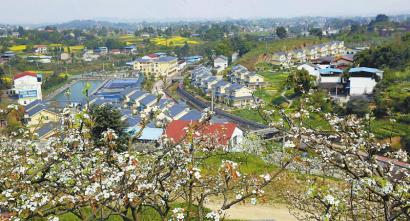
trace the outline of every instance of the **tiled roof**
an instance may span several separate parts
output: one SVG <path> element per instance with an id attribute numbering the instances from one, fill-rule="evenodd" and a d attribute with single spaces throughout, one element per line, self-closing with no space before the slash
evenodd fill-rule
<path id="1" fill-rule="evenodd" d="M 196 121 L 201 119 L 202 115 L 202 113 L 196 110 L 192 110 L 190 111 L 186 114 L 179 119 L 181 120 Z"/>
<path id="2" fill-rule="evenodd" d="M 18 79 L 22 77 L 28 76 L 37 77 L 37 74 L 33 72 L 25 71 L 27 72 L 24 72 L 17 74 L 13 77 L 14 80 Z"/>
<path id="3" fill-rule="evenodd" d="M 29 117 L 33 116 L 38 113 L 46 109 L 46 106 L 42 104 L 41 104 L 34 106 L 34 107 L 27 111 L 26 112 Z"/>
<path id="4" fill-rule="evenodd" d="M 175 120 L 170 123 L 166 129 L 165 133 L 167 137 L 173 140 L 173 142 L 180 142 L 186 136 L 187 128 L 192 127 L 197 127 L 193 137 L 204 140 L 214 141 L 219 144 L 226 145 L 231 138 L 236 127 L 236 124 L 230 123 L 223 123 L 209 124 L 199 125 L 198 121 Z"/>
<path id="5" fill-rule="evenodd" d="M 380 70 L 375 68 L 361 67 L 356 67 L 358 68 L 353 68 L 349 70 L 349 73 L 367 72 L 370 73 L 380 73 L 384 72 Z"/>
<path id="6" fill-rule="evenodd" d="M 36 131 L 36 132 L 40 138 L 52 131 L 58 128 L 59 124 L 54 122 L 49 122 L 51 123 L 47 123 L 43 125 L 39 128 Z"/>
<path id="7" fill-rule="evenodd" d="M 134 100 L 141 97 L 145 96 L 147 93 L 142 91 L 137 91 L 133 93 L 128 97 L 132 100 Z"/>
<path id="8" fill-rule="evenodd" d="M 187 109 L 187 106 L 186 105 L 181 103 L 182 104 L 176 104 L 172 106 L 168 109 L 168 114 L 169 112 L 170 117 L 174 117 L 182 112 L 186 109 Z"/>
<path id="9" fill-rule="evenodd" d="M 27 111 L 40 104 L 42 104 L 42 101 L 38 99 L 36 100 L 32 102 L 31 102 L 24 107 L 26 111 Z"/>
<path id="10" fill-rule="evenodd" d="M 157 97 L 155 95 L 149 94 L 151 95 L 148 95 L 141 100 L 140 99 L 140 104 L 145 106 L 151 103 L 152 103 L 152 102 L 157 100 Z"/>

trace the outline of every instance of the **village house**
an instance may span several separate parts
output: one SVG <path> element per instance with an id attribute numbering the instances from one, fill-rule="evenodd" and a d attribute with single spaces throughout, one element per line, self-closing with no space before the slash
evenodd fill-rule
<path id="1" fill-rule="evenodd" d="M 373 93 L 374 88 L 379 81 L 383 78 L 383 71 L 379 70 L 379 69 L 363 67 L 356 67 L 358 68 L 353 68 L 349 70 L 349 75 L 348 84 L 347 88 L 349 89 L 349 93 L 351 96 L 358 95 L 368 95 Z"/>
<path id="2" fill-rule="evenodd" d="M 298 66 L 297 65 L 297 70 L 305 70 L 310 74 L 308 75 L 314 76 L 316 80 L 316 84 L 319 83 L 320 78 L 319 69 L 317 66 L 309 63 L 304 63 L 306 64 L 302 64 Z"/>
<path id="3" fill-rule="evenodd" d="M 264 78 L 262 76 L 255 73 L 249 73 L 249 74 L 245 76 L 244 83 L 250 90 L 255 90 L 263 88 L 265 85 Z"/>
<path id="4" fill-rule="evenodd" d="M 241 145 L 242 145 L 244 137 L 242 130 L 238 128 L 236 124 L 232 123 L 208 123 L 202 125 L 197 121 L 173 120 L 167 127 L 165 131 L 165 136 L 175 143 L 183 142 L 184 138 L 186 137 L 188 132 L 187 128 L 196 128 L 195 133 L 193 133 L 194 138 L 212 144 L 208 146 L 216 148 L 220 147 L 225 149 L 229 151 L 241 151 L 242 149 Z"/>
<path id="5" fill-rule="evenodd" d="M 236 83 L 234 83 L 225 89 L 226 94 L 224 98 L 224 103 L 230 106 L 237 107 L 243 107 L 252 104 L 254 100 L 253 99 L 252 92 L 246 86 Z"/>
<path id="6" fill-rule="evenodd" d="M 47 54 L 48 50 L 46 45 L 35 45 L 33 48 L 33 52 L 36 54 Z"/>
<path id="7" fill-rule="evenodd" d="M 123 50 L 124 54 L 128 54 L 128 55 L 132 54 L 136 54 L 138 53 L 137 51 L 137 47 L 134 45 L 129 45 L 131 46 L 127 46 L 123 48 Z"/>
<path id="8" fill-rule="evenodd" d="M 223 102 L 226 95 L 226 88 L 228 88 L 231 84 L 228 82 L 223 80 L 219 80 L 215 85 L 214 83 L 213 88 L 215 99 L 219 102 Z"/>
<path id="9" fill-rule="evenodd" d="M 353 63 L 354 60 L 352 55 L 344 55 L 346 56 L 341 56 L 334 59 L 331 65 L 339 69 L 345 69 L 350 67 L 354 64 Z"/>
<path id="10" fill-rule="evenodd" d="M 336 96 L 341 93 L 344 87 L 343 72 L 344 71 L 339 69 L 333 68 L 326 68 L 324 69 L 320 69 L 319 71 L 320 75 L 319 82 L 319 88 L 321 88 L 327 90 L 331 93 L 336 95 Z"/>
<path id="11" fill-rule="evenodd" d="M 307 60 L 313 60 L 318 58 L 319 56 L 318 51 L 318 47 L 316 46 L 311 46 L 306 49 L 306 54 Z"/>
<path id="12" fill-rule="evenodd" d="M 293 55 L 292 58 L 294 63 L 302 63 L 306 62 L 307 59 L 306 52 L 304 49 L 298 49 L 293 51 Z"/>
<path id="13" fill-rule="evenodd" d="M 320 57 L 324 57 L 329 56 L 329 49 L 328 44 L 322 44 L 318 45 L 318 56 Z"/>
<path id="14" fill-rule="evenodd" d="M 217 57 L 214 60 L 214 67 L 217 71 L 217 73 L 219 73 L 226 69 L 228 66 L 228 58 L 225 56 L 221 55 Z"/>
<path id="15" fill-rule="evenodd" d="M 179 119 L 188 113 L 190 110 L 187 105 L 183 103 L 178 103 L 180 104 L 175 104 L 167 109 L 166 112 L 170 119 L 177 120 Z"/>
<path id="16" fill-rule="evenodd" d="M 42 92 L 41 88 L 42 82 L 42 75 L 31 72 L 23 72 L 14 76 L 13 81 L 13 87 L 10 93 L 8 94 L 15 95 L 18 97 L 18 103 L 21 105 L 26 105 L 36 100 L 42 100 Z"/>
<path id="17" fill-rule="evenodd" d="M 105 55 L 108 54 L 109 51 L 107 47 L 98 47 L 98 48 L 94 50 L 94 52 L 101 55 Z"/>
<path id="18" fill-rule="evenodd" d="M 271 63 L 275 65 L 286 67 L 289 67 L 290 61 L 289 59 L 288 61 L 287 54 L 283 52 L 277 52 L 272 55 Z"/>
<path id="19" fill-rule="evenodd" d="M 178 69 L 178 61 L 176 57 L 168 56 L 162 56 L 154 54 L 150 54 L 145 56 L 141 58 L 136 59 L 133 66 L 134 70 L 137 70 L 142 72 L 146 74 L 152 75 L 157 78 L 161 76 L 168 76 L 177 73 Z"/>
<path id="20" fill-rule="evenodd" d="M 29 127 L 34 128 L 32 129 L 38 128 L 45 124 L 52 122 L 59 122 L 60 118 L 60 115 L 49 109 L 47 105 L 46 105 L 41 102 L 36 102 L 35 105 L 26 106 L 25 109 L 24 120 L 28 126 Z"/>

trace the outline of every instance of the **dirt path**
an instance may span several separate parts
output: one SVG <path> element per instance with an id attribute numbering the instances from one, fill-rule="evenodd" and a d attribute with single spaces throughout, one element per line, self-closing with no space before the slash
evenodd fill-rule
<path id="1" fill-rule="evenodd" d="M 286 206 L 282 204 L 268 205 L 263 205 L 239 204 L 241 205 L 236 205 L 226 211 L 226 218 L 230 219 L 249 220 L 284 221 L 297 221 L 289 212 Z M 220 208 L 220 205 L 214 202 L 209 202 L 206 207 L 213 210 Z"/>

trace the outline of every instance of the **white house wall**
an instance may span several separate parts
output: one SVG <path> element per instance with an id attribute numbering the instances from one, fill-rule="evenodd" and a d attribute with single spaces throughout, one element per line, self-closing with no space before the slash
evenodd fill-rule
<path id="1" fill-rule="evenodd" d="M 377 84 L 375 80 L 371 78 L 357 77 L 351 77 L 349 78 L 350 82 L 350 95 L 359 95 L 372 94 L 375 86 Z"/>

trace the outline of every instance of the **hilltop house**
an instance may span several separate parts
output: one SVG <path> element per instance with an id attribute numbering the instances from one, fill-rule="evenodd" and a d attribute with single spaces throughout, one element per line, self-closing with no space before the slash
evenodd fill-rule
<path id="1" fill-rule="evenodd" d="M 337 68 L 341 69 L 345 69 L 352 66 L 353 64 L 353 56 L 349 55 L 344 55 L 346 56 L 341 56 L 334 59 L 331 65 Z"/>
<path id="2" fill-rule="evenodd" d="M 293 55 L 292 58 L 295 63 L 302 63 L 306 62 L 307 58 L 306 53 L 304 49 L 298 49 L 293 51 Z"/>
<path id="3" fill-rule="evenodd" d="M 379 70 L 379 69 L 363 67 L 357 67 L 359 68 L 354 68 L 350 69 L 349 74 L 348 87 L 350 96 L 351 95 L 365 95 L 372 94 L 375 86 L 376 86 L 377 82 L 383 78 L 383 71 Z"/>

